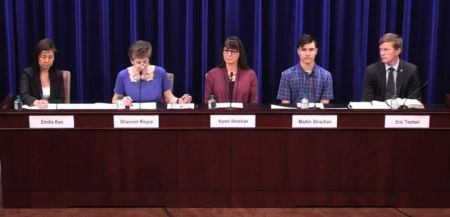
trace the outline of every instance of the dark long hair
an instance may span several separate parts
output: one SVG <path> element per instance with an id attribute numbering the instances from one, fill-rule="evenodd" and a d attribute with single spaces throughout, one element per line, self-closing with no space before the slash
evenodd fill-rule
<path id="1" fill-rule="evenodd" d="M 57 50 L 55 44 L 51 39 L 47 38 L 44 39 L 40 40 L 36 45 L 33 54 L 32 59 L 32 63 L 31 67 L 34 80 L 36 84 L 40 84 L 40 71 L 39 60 L 39 56 L 42 51 L 53 51 L 54 53 L 54 61 L 52 66 L 50 67 L 49 72 L 49 77 L 50 81 L 56 80 L 55 76 L 56 66 L 56 56 Z"/>
<path id="2" fill-rule="evenodd" d="M 246 54 L 245 49 L 242 42 L 238 37 L 234 36 L 229 36 L 224 42 L 224 48 L 231 49 L 239 50 L 239 54 L 240 54 L 238 61 L 238 68 L 241 69 L 245 70 L 250 68 L 248 64 Z M 220 68 L 225 68 L 226 64 L 222 55 L 222 60 L 220 64 L 217 66 Z M 222 54 L 223 56 L 223 51 Z"/>

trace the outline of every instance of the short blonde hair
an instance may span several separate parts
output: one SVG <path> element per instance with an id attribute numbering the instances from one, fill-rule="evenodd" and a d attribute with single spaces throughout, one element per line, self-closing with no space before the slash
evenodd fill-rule
<path id="1" fill-rule="evenodd" d="M 402 37 L 397 34 L 393 33 L 386 33 L 381 37 L 379 41 L 379 45 L 380 45 L 386 42 L 393 42 L 393 47 L 396 49 L 402 49 L 403 45 Z"/>

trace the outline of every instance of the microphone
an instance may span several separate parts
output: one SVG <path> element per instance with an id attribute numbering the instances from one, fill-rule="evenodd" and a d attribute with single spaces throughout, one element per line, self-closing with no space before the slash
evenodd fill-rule
<path id="1" fill-rule="evenodd" d="M 142 81 L 142 73 L 143 75 L 142 71 L 139 71 L 139 110 L 141 110 L 141 102 L 142 104 L 141 99 L 141 89 L 142 83 L 141 85 Z"/>
<path id="2" fill-rule="evenodd" d="M 429 80 L 423 84 L 410 93 L 405 99 L 402 104 L 399 108 L 404 109 L 406 109 L 407 108 L 406 103 L 407 99 L 409 99 L 409 98 L 420 90 L 427 86 L 432 80 Z"/>
<path id="3" fill-rule="evenodd" d="M 228 81 L 230 82 L 234 81 L 233 80 L 234 73 L 232 72 L 230 72 L 229 79 Z"/>
<path id="4" fill-rule="evenodd" d="M 232 100 L 233 90 L 234 88 L 234 84 L 232 87 L 231 84 L 233 82 L 233 78 L 234 74 L 233 72 L 230 72 L 230 74 L 228 78 L 229 86 L 228 84 L 229 88 L 229 98 L 230 108 L 231 106 Z"/>
<path id="5" fill-rule="evenodd" d="M 310 75 L 309 73 L 309 78 L 311 79 L 312 85 L 312 89 L 311 93 L 312 91 L 311 95 L 313 96 L 310 96 L 314 99 L 312 101 L 313 103 L 313 109 L 317 109 L 318 107 L 316 105 L 315 95 L 314 91 L 315 91 L 314 85 L 314 81 L 313 76 L 314 71 L 311 71 Z"/>

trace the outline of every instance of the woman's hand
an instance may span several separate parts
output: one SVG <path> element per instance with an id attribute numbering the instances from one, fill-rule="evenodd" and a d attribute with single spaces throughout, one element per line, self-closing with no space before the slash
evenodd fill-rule
<path id="1" fill-rule="evenodd" d="M 178 103 L 179 104 L 183 104 L 190 103 L 192 102 L 192 98 L 189 94 L 185 94 L 179 98 Z"/>
<path id="2" fill-rule="evenodd" d="M 47 108 L 48 104 L 48 101 L 46 100 L 35 100 L 33 103 L 33 105 L 39 108 Z"/>
<path id="3" fill-rule="evenodd" d="M 128 96 L 124 96 L 122 99 L 122 101 L 124 105 L 124 106 L 128 107 L 132 106 L 132 102 L 133 102 L 132 98 Z"/>

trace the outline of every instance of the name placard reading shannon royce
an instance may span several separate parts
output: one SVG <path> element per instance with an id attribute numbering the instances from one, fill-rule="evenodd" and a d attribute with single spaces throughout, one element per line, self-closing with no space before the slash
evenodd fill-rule
<path id="1" fill-rule="evenodd" d="M 159 116 L 157 115 L 115 115 L 114 118 L 114 128 L 159 128 Z"/>

